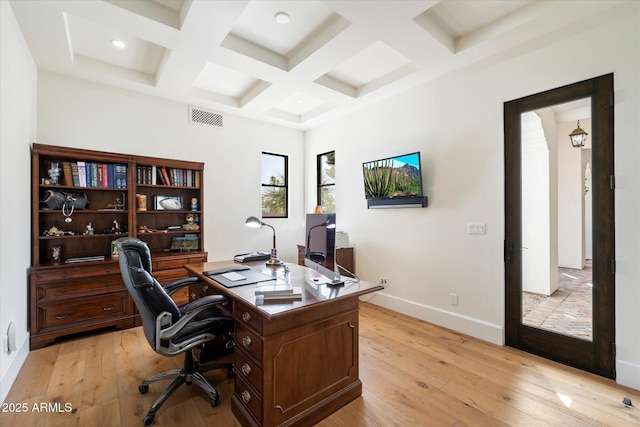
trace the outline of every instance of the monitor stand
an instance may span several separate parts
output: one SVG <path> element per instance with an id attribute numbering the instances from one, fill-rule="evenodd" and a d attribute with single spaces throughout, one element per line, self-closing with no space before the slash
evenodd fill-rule
<path id="1" fill-rule="evenodd" d="M 311 285 L 325 285 L 329 287 L 335 287 L 344 285 L 344 281 L 340 279 L 341 280 L 333 280 L 323 275 L 312 270 L 308 270 L 308 274 L 305 274 L 305 282 Z"/>

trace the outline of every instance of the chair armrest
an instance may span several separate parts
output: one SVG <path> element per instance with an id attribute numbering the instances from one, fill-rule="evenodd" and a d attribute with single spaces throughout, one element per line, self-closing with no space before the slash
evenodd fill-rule
<path id="1" fill-rule="evenodd" d="M 186 305 L 194 305 L 189 311 L 185 310 L 183 315 L 177 322 L 166 328 L 162 329 L 160 323 L 157 327 L 158 333 L 160 339 L 172 339 L 177 334 L 193 319 L 200 313 L 216 306 L 228 300 L 227 298 L 221 295 L 208 295 Z M 230 318 L 227 316 L 217 316 L 212 319 L 218 318 L 222 321 Z M 158 317 L 161 317 L 166 314 L 170 316 L 171 315 L 165 312 Z"/>
<path id="2" fill-rule="evenodd" d="M 164 286 L 165 291 L 168 295 L 172 295 L 174 293 L 178 290 L 186 286 L 200 282 L 200 279 L 196 277 L 188 277 L 186 278 L 178 279 L 171 282 Z"/>
<path id="3" fill-rule="evenodd" d="M 204 304 L 208 308 L 228 301 L 228 298 L 222 295 L 209 295 L 197 299 L 180 307 L 185 315 L 190 314 L 190 312 L 197 309 Z"/>

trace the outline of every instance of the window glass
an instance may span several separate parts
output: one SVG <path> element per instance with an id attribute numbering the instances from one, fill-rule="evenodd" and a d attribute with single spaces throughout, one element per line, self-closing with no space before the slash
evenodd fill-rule
<path id="1" fill-rule="evenodd" d="M 288 157 L 284 155 L 268 153 L 262 152 L 262 176 L 261 180 L 262 190 L 262 218 L 277 217 L 288 217 L 287 209 L 288 171 Z"/>
<path id="2" fill-rule="evenodd" d="M 321 207 L 323 212 L 335 212 L 335 151 L 328 152 L 318 155 L 317 160 L 317 172 L 318 170 L 317 181 L 318 185 L 317 192 L 317 204 Z"/>

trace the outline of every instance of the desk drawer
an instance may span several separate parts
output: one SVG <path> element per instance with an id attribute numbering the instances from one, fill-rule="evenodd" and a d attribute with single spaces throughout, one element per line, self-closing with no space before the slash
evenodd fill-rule
<path id="1" fill-rule="evenodd" d="M 241 324 L 249 327 L 255 331 L 259 334 L 262 334 L 262 317 L 254 310 L 250 308 L 246 305 L 237 301 L 234 305 L 234 316 L 237 322 L 237 324 Z"/>
<path id="2" fill-rule="evenodd" d="M 253 415 L 257 420 L 262 421 L 262 400 L 260 395 L 240 377 L 236 375 L 235 384 L 235 393 L 238 399 Z"/>
<path id="3" fill-rule="evenodd" d="M 40 329 L 43 329 L 64 326 L 75 323 L 85 323 L 99 320 L 101 317 L 110 318 L 128 315 L 129 299 L 129 294 L 125 292 L 95 298 L 87 299 L 80 301 L 72 301 L 65 303 L 38 306 L 39 316 L 39 323 L 42 322 Z"/>
<path id="4" fill-rule="evenodd" d="M 235 336 L 234 340 L 236 348 L 240 347 L 244 351 L 256 361 L 256 362 L 261 363 L 262 359 L 262 341 L 259 336 L 242 324 L 236 321 L 235 332 L 234 331 Z"/>
<path id="5" fill-rule="evenodd" d="M 236 377 L 242 377 L 247 382 L 251 384 L 261 395 L 263 390 L 262 383 L 262 369 L 238 347 L 235 352 L 235 361 L 234 365 L 236 370 Z"/>

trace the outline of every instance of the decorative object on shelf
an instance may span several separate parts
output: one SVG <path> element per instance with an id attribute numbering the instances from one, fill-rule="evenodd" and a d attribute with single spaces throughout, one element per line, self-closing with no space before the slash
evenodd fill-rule
<path id="1" fill-rule="evenodd" d="M 586 142 L 588 133 L 581 128 L 580 129 L 580 124 L 579 119 L 577 123 L 577 128 L 573 130 L 569 136 L 573 147 L 579 148 L 584 146 Z"/>
<path id="2" fill-rule="evenodd" d="M 193 250 L 195 251 L 199 250 L 198 239 L 198 235 L 187 235 L 183 236 L 173 236 L 170 250 L 175 251 L 189 251 Z"/>
<path id="3" fill-rule="evenodd" d="M 156 233 L 167 233 L 168 229 L 162 229 L 164 230 L 150 228 L 144 225 L 139 225 L 137 229 L 139 234 Z"/>
<path id="4" fill-rule="evenodd" d="M 60 171 L 59 162 L 50 162 L 50 167 L 47 172 L 48 172 L 50 180 L 50 184 L 54 185 L 58 185 L 60 175 Z"/>
<path id="5" fill-rule="evenodd" d="M 75 235 L 75 232 L 66 230 L 64 230 L 56 223 L 54 224 L 44 231 L 44 236 L 57 237 L 67 235 Z"/>
<path id="6" fill-rule="evenodd" d="M 44 194 L 44 198 L 42 201 L 43 209 L 48 210 L 60 210 L 64 208 L 68 211 L 74 209 L 82 210 L 87 208 L 89 204 L 89 201 L 85 193 L 61 191 L 48 189 Z"/>
<path id="7" fill-rule="evenodd" d="M 122 234 L 122 231 L 119 223 L 115 218 L 112 223 L 112 227 L 110 229 L 110 234 Z"/>
<path id="8" fill-rule="evenodd" d="M 114 241 L 111 241 L 111 247 L 110 251 L 112 259 L 113 258 L 117 258 L 118 256 L 118 249 L 116 244 L 116 240 L 112 240 Z"/>
<path id="9" fill-rule="evenodd" d="M 61 260 L 62 250 L 62 246 L 58 245 L 51 247 L 50 251 L 51 255 L 51 261 L 54 262 L 60 262 Z"/>
<path id="10" fill-rule="evenodd" d="M 197 211 L 198 209 L 198 199 L 196 197 L 192 197 L 194 198 L 191 198 L 191 210 L 193 211 Z"/>
<path id="11" fill-rule="evenodd" d="M 195 215 L 193 214 L 187 214 L 186 217 L 186 223 L 181 227 L 185 230 L 190 231 L 196 231 L 200 229 L 199 225 L 195 223 Z"/>
<path id="12" fill-rule="evenodd" d="M 137 206 L 137 210 L 140 211 L 147 211 L 147 196 L 146 194 L 138 193 L 137 195 L 136 193 Z"/>
<path id="13" fill-rule="evenodd" d="M 181 196 L 171 196 L 156 195 L 154 198 L 154 205 L 156 210 L 183 210 L 183 200 Z"/>
<path id="14" fill-rule="evenodd" d="M 126 193 L 121 193 L 121 197 L 117 197 L 114 202 L 107 205 L 109 207 L 102 209 L 99 210 L 103 211 L 124 211 L 126 207 L 125 201 L 126 199 Z"/>
<path id="15" fill-rule="evenodd" d="M 94 233 L 94 229 L 92 225 L 92 222 L 89 222 L 86 226 L 83 234 L 86 235 L 93 235 Z"/>
<path id="16" fill-rule="evenodd" d="M 252 228 L 259 228 L 263 226 L 266 226 L 272 229 L 273 233 L 273 246 L 271 250 L 271 255 L 270 259 L 266 263 L 266 265 L 271 266 L 280 265 L 284 263 L 277 258 L 276 239 L 276 235 L 274 227 L 265 223 L 256 217 L 252 216 L 246 219 L 245 226 Z"/>

